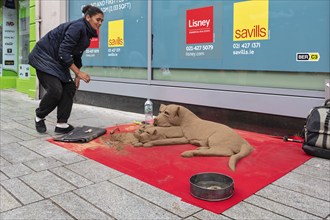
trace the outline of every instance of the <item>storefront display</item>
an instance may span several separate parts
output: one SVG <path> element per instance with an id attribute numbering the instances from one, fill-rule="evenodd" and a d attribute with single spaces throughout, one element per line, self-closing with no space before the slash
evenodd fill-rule
<path id="1" fill-rule="evenodd" d="M 148 18 L 147 11 L 147 1 L 119 0 L 112 0 L 92 2 L 88 0 L 82 1 L 69 1 L 69 16 L 71 21 L 82 17 L 81 8 L 87 4 L 91 4 L 100 8 L 104 13 L 104 22 L 100 29 L 98 39 L 93 39 L 90 46 L 83 55 L 83 62 L 85 66 L 102 67 L 138 67 L 147 68 L 147 34 L 148 36 L 147 25 Z"/>

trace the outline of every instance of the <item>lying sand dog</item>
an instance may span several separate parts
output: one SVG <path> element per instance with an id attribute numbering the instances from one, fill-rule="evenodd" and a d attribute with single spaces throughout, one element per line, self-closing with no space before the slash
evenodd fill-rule
<path id="1" fill-rule="evenodd" d="M 203 156 L 230 156 L 229 163 L 230 169 L 234 171 L 237 163 L 240 159 L 247 156 L 252 152 L 254 148 L 231 128 L 225 125 L 201 119 L 185 107 L 177 105 L 165 105 L 161 104 L 159 114 L 154 120 L 154 125 L 164 127 L 180 126 L 184 136 L 190 143 L 199 147 L 194 150 L 185 151 L 180 155 L 184 157 Z"/>
<path id="2" fill-rule="evenodd" d="M 156 127 L 152 125 L 144 125 L 138 129 L 134 134 L 137 139 L 138 139 L 138 142 L 132 143 L 134 147 L 135 146 L 151 147 L 154 146 L 165 145 L 186 144 L 190 142 L 183 136 L 183 132 L 180 126 L 162 127 Z"/>
<path id="3" fill-rule="evenodd" d="M 101 137 L 101 141 L 112 147 L 114 147 L 118 150 L 122 150 L 127 144 L 131 144 L 135 147 L 149 147 L 162 145 L 166 145 L 185 144 L 190 142 L 187 139 L 183 137 L 183 133 L 181 127 L 177 126 L 169 127 L 156 127 L 152 125 L 148 125 L 144 124 L 145 125 L 138 126 L 140 127 L 133 132 L 124 132 L 114 133 L 120 129 L 116 128 L 111 131 L 108 136 Z"/>

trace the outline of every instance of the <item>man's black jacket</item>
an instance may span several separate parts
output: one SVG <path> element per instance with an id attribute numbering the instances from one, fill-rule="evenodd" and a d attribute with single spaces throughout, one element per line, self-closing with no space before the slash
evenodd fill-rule
<path id="1" fill-rule="evenodd" d="M 93 37 L 97 37 L 97 33 L 85 18 L 82 18 L 74 21 L 64 23 L 49 32 L 39 40 L 29 55 L 29 64 L 38 70 L 57 77 L 63 82 L 67 82 L 72 81 L 69 68 L 73 63 L 79 68 L 83 67 L 81 59 L 83 53 L 88 47 L 90 43 L 90 39 Z"/>

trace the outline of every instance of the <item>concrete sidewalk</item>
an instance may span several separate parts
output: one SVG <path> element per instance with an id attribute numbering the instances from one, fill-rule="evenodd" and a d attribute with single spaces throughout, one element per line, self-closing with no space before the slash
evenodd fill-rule
<path id="1" fill-rule="evenodd" d="M 219 215 L 213 213 L 183 202 L 177 197 L 80 155 L 49 143 L 46 139 L 54 135 L 54 128 L 57 114 L 53 113 L 46 120 L 48 134 L 40 134 L 35 131 L 34 125 L 35 109 L 39 102 L 13 90 L 1 90 L 1 140 L 0 163 L 0 219 L 129 219 L 187 219 L 191 220 L 204 219 L 330 219 L 330 161 L 325 159 L 313 158 L 283 177 L 259 191 L 257 193 Z M 129 123 L 135 120 L 142 121 L 144 115 L 90 106 L 74 104 L 70 123 L 76 126 L 88 125 L 99 127 L 107 127 L 118 124 Z"/>

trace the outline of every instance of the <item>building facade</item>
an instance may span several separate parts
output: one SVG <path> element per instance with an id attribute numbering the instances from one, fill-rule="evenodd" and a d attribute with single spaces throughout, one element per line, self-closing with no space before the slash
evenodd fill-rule
<path id="1" fill-rule="evenodd" d="M 225 123 L 234 127 L 270 133 L 276 133 L 283 128 L 286 133 L 296 130 L 303 125 L 304 120 L 312 107 L 323 104 L 330 92 L 327 84 L 330 78 L 329 11 L 329 1 L 302 1 L 290 0 L 286 1 L 266 0 L 201 1 L 105 0 L 92 1 L 88 0 L 73 1 L 29 0 L 8 1 L 2 0 L 2 33 L 1 88 L 14 87 L 33 96 L 38 97 L 38 84 L 35 77 L 35 71 L 27 65 L 26 51 L 31 50 L 38 39 L 62 22 L 82 18 L 81 10 L 84 5 L 91 4 L 99 7 L 104 11 L 105 18 L 97 39 L 92 39 L 90 47 L 85 51 L 83 59 L 84 70 L 92 75 L 92 81 L 88 84 L 82 83 L 76 98 L 77 102 L 142 113 L 144 101 L 148 98 L 154 101 L 156 115 L 158 106 L 162 103 L 177 103 L 188 106 L 203 118 Z M 15 65 L 9 66 L 6 42 L 12 38 L 6 38 L 8 27 L 16 30 L 17 44 Z M 6 26 L 9 14 L 16 9 L 17 27 Z M 10 3 L 14 4 L 15 8 L 10 7 Z M 264 131 L 265 126 L 270 130 Z"/>

